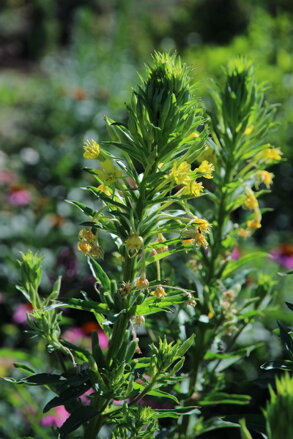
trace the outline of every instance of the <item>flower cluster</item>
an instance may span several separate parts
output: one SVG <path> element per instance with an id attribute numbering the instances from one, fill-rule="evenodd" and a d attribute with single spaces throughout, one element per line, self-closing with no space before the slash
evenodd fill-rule
<path id="1" fill-rule="evenodd" d="M 83 253 L 88 256 L 91 256 L 95 258 L 103 258 L 103 251 L 100 247 L 98 243 L 96 235 L 88 228 L 80 230 L 79 235 L 79 241 L 77 245 L 77 249 Z"/>

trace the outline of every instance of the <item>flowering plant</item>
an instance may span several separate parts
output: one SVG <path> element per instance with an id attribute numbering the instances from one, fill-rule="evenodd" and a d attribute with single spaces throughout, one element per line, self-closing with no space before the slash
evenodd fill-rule
<path id="1" fill-rule="evenodd" d="M 74 201 L 69 201 L 87 216 L 79 233 L 77 247 L 87 258 L 90 270 L 96 281 L 94 291 L 82 292 L 82 298 L 59 298 L 61 279 L 57 280 L 49 296 L 42 299 L 38 290 L 41 280 L 41 258 L 31 253 L 22 256 L 20 289 L 33 307 L 29 316 L 30 334 L 44 338 L 49 353 L 56 353 L 62 370 L 38 374 L 28 369 L 29 376 L 19 381 L 31 385 L 44 385 L 57 395 L 46 404 L 44 412 L 63 404 L 70 415 L 58 431 L 62 439 L 83 427 L 84 438 L 97 438 L 101 429 L 111 429 L 113 438 L 153 438 L 160 429 L 161 418 L 174 419 L 166 430 L 161 429 L 160 437 L 193 438 L 217 428 L 238 427 L 242 424 L 206 414 L 205 407 L 222 404 L 248 404 L 251 397 L 243 394 L 231 394 L 225 391 L 225 364 L 231 365 L 256 347 L 257 343 L 238 348 L 236 342 L 241 333 L 269 307 L 274 282 L 267 276 L 259 276 L 256 282 L 246 282 L 251 272 L 250 262 L 266 256 L 261 252 L 253 252 L 235 261 L 230 256 L 239 239 L 247 238 L 261 226 L 262 209 L 257 199 L 268 189 L 260 189 L 260 185 L 270 186 L 273 175 L 266 170 L 267 166 L 281 159 L 281 151 L 267 144 L 275 108 L 264 101 L 264 87 L 255 83 L 251 67 L 240 59 L 228 68 L 225 85 L 212 93 L 214 108 L 210 114 L 205 114 L 190 82 L 187 68 L 176 55 L 155 53 L 128 105 L 128 123 L 124 124 L 106 118 L 110 140 L 98 143 L 92 139 L 84 144 L 84 157 L 89 160 L 98 160 L 99 167 L 86 168 L 94 182 L 85 188 L 93 196 L 93 207 Z M 61 336 L 62 315 L 58 310 L 65 307 L 91 312 L 109 340 L 106 351 L 101 349 L 97 332 L 92 332 L 92 344 L 89 350 L 68 341 Z M 104 271 L 102 240 L 106 233 L 116 245 L 116 263 L 109 272 Z M 85 406 L 80 398 L 86 391 L 90 402 Z M 249 211 L 248 216 L 242 217 L 242 208 Z M 169 401 L 166 409 L 161 406 L 162 401 Z M 176 270 L 185 261 L 184 270 Z"/>

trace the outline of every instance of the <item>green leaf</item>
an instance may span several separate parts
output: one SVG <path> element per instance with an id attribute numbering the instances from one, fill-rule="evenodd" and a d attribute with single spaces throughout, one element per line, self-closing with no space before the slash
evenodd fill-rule
<path id="1" fill-rule="evenodd" d="M 97 261 L 92 258 L 89 257 L 87 260 L 93 276 L 97 281 L 97 282 L 101 283 L 105 291 L 110 291 L 111 289 L 111 282 L 109 278 L 105 272 L 100 265 L 99 265 Z"/>
<path id="2" fill-rule="evenodd" d="M 83 385 L 68 388 L 58 396 L 55 397 L 47 403 L 43 410 L 44 413 L 48 411 L 52 408 L 60 405 L 64 405 L 66 402 L 70 400 L 78 397 L 84 393 L 90 388 L 90 384 L 84 383 Z"/>
<path id="3" fill-rule="evenodd" d="M 189 407 L 184 407 L 172 409 L 155 409 L 154 411 L 157 418 L 177 418 L 181 416 L 195 414 L 200 414 L 200 412 L 198 408 L 193 406 L 187 406 Z"/>
<path id="4" fill-rule="evenodd" d="M 93 217 L 96 215 L 96 211 L 91 208 L 80 202 L 68 200 L 64 200 L 68 203 L 73 205 L 77 207 L 84 213 L 88 216 Z"/>
<path id="5" fill-rule="evenodd" d="M 276 370 L 274 369 L 282 370 L 286 370 L 293 371 L 293 361 L 289 360 L 276 360 L 274 361 L 270 361 L 265 363 L 260 366 L 261 369 L 268 370 Z"/>
<path id="6" fill-rule="evenodd" d="M 203 421 L 199 428 L 197 427 L 199 426 L 195 425 L 196 433 L 197 436 L 212 431 L 224 428 L 239 428 L 239 424 L 223 420 L 224 419 L 217 417 L 213 417 L 215 418 L 208 419 Z"/>
<path id="7" fill-rule="evenodd" d="M 39 374 L 33 375 L 22 379 L 18 382 L 21 383 L 26 383 L 40 385 L 54 384 L 59 382 L 63 380 L 63 378 L 61 375 L 45 373 L 41 373 Z"/>
<path id="8" fill-rule="evenodd" d="M 207 395 L 197 403 L 201 406 L 204 406 L 220 404 L 228 404 L 245 405 L 249 403 L 251 398 L 247 395 L 239 394 L 230 394 L 222 392 L 214 392 L 216 393 L 211 393 Z"/>
<path id="9" fill-rule="evenodd" d="M 146 393 L 146 395 L 147 395 L 159 397 L 163 398 L 167 398 L 172 400 L 177 404 L 179 404 L 177 397 L 169 393 L 157 389 L 153 389 Z M 145 387 L 145 386 L 136 382 L 134 382 L 133 385 L 133 389 L 136 390 L 143 391 Z"/>
<path id="10" fill-rule="evenodd" d="M 289 352 L 293 352 L 293 341 L 288 331 L 284 325 L 280 322 L 278 322 L 278 325 L 280 330 L 280 334 L 281 340 L 285 347 Z"/>
<path id="11" fill-rule="evenodd" d="M 35 373 L 35 370 L 33 368 L 26 364 L 22 363 L 14 363 L 14 367 L 16 367 L 16 368 L 24 370 L 25 372 L 34 373 Z"/>
<path id="12" fill-rule="evenodd" d="M 60 439 L 64 439 L 70 433 L 74 431 L 80 426 L 92 418 L 96 415 L 97 415 L 97 411 L 98 410 L 93 407 L 88 406 L 80 407 L 72 412 L 70 416 L 60 428 L 59 430 L 60 434 Z"/>
<path id="13" fill-rule="evenodd" d="M 248 429 L 247 428 L 245 419 L 244 418 L 239 421 L 241 433 L 241 439 L 253 439 Z"/>
<path id="14" fill-rule="evenodd" d="M 257 251 L 248 254 L 235 261 L 234 260 L 229 262 L 226 267 L 222 274 L 223 278 L 227 278 L 229 276 L 234 272 L 242 268 L 247 264 L 254 262 L 257 260 L 268 258 L 268 253 L 259 251 Z"/>
<path id="15" fill-rule="evenodd" d="M 176 353 L 176 355 L 180 356 L 180 357 L 185 355 L 185 354 L 189 349 L 192 345 L 194 341 L 195 335 L 194 337 L 194 333 L 193 335 L 183 342 L 181 346 L 178 349 Z"/>
<path id="16" fill-rule="evenodd" d="M 94 301 L 89 300 L 77 299 L 73 298 L 65 299 L 62 298 L 62 302 L 56 302 L 55 304 L 48 307 L 47 310 L 50 310 L 56 308 L 63 307 L 67 307 L 75 309 L 78 309 L 95 313 L 96 312 L 104 314 L 108 309 L 108 306 L 104 303 L 98 303 Z"/>

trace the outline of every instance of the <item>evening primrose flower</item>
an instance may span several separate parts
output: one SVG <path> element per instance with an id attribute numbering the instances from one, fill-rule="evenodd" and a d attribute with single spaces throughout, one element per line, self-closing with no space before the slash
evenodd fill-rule
<path id="1" fill-rule="evenodd" d="M 263 183 L 268 189 L 272 183 L 274 176 L 274 174 L 270 172 L 263 170 L 262 171 L 258 171 L 256 174 L 256 180 L 257 184 Z"/>
<path id="2" fill-rule="evenodd" d="M 143 274 L 136 280 L 135 284 L 136 288 L 140 290 L 147 289 L 149 286 L 149 282 L 147 278 L 146 280 L 145 274 Z"/>
<path id="3" fill-rule="evenodd" d="M 190 195 L 196 197 L 200 196 L 204 189 L 203 184 L 200 182 L 192 181 L 190 178 L 190 181 L 180 190 L 181 194 Z"/>
<path id="4" fill-rule="evenodd" d="M 167 294 L 163 287 L 160 285 L 155 289 L 156 290 L 151 292 L 151 295 L 155 296 L 157 299 L 162 300 Z"/>
<path id="5" fill-rule="evenodd" d="M 252 220 L 248 220 L 247 223 L 248 228 L 252 230 L 257 230 L 255 229 L 261 228 L 261 223 L 258 219 L 254 219 Z"/>
<path id="6" fill-rule="evenodd" d="M 193 221 L 194 224 L 196 224 L 196 227 L 199 232 L 204 233 L 208 233 L 210 231 L 211 225 L 207 220 L 200 218 L 195 218 Z"/>
<path id="7" fill-rule="evenodd" d="M 208 243 L 205 237 L 202 233 L 198 232 L 196 232 L 194 236 L 195 243 L 197 246 L 206 248 L 208 247 Z"/>
<path id="8" fill-rule="evenodd" d="M 99 156 L 100 152 L 100 145 L 93 139 L 89 140 L 88 140 L 84 143 L 83 148 L 84 150 L 83 157 L 87 159 L 95 159 Z"/>
<path id="9" fill-rule="evenodd" d="M 123 175 L 121 171 L 115 167 L 111 159 L 106 159 L 100 163 L 102 168 L 101 170 L 97 170 L 96 173 L 101 180 L 109 186 L 117 182 L 118 179 Z"/>
<path id="10" fill-rule="evenodd" d="M 212 173 L 214 170 L 215 169 L 213 164 L 210 163 L 206 160 L 204 160 L 200 165 L 199 167 L 194 170 L 196 171 L 203 174 L 203 177 L 209 179 L 213 178 Z"/>
<path id="11" fill-rule="evenodd" d="M 243 207 L 247 209 L 254 210 L 258 208 L 258 202 L 255 196 L 251 190 L 248 190 L 247 193 L 245 201 L 244 199 Z"/>
<path id="12" fill-rule="evenodd" d="M 112 193 L 108 187 L 104 185 L 100 185 L 96 188 L 99 190 L 105 194 L 105 195 L 110 196 L 111 196 Z"/>
<path id="13" fill-rule="evenodd" d="M 96 236 L 90 231 L 92 230 L 86 229 L 81 229 L 78 236 L 80 237 L 78 238 L 85 240 L 85 241 L 94 242 L 96 240 Z"/>
<path id="14" fill-rule="evenodd" d="M 92 245 L 89 243 L 85 241 L 79 241 L 77 245 L 77 249 L 86 255 L 90 255 L 91 249 L 92 249 Z"/>
<path id="15" fill-rule="evenodd" d="M 239 237 L 244 238 L 246 238 L 250 236 L 250 234 L 249 230 L 242 228 L 240 228 L 237 233 Z"/>
<path id="16" fill-rule="evenodd" d="M 189 175 L 191 171 L 191 165 L 187 162 L 183 162 L 179 165 L 177 165 L 177 162 L 175 162 L 170 172 L 170 175 L 172 179 L 177 183 L 175 184 L 183 184 L 187 183 L 190 179 Z"/>
<path id="17" fill-rule="evenodd" d="M 265 159 L 264 160 L 269 162 L 272 161 L 277 161 L 281 160 L 282 156 L 281 158 L 282 153 L 280 149 L 278 148 L 267 148 L 262 151 L 261 151 L 259 155 L 261 159 Z"/>

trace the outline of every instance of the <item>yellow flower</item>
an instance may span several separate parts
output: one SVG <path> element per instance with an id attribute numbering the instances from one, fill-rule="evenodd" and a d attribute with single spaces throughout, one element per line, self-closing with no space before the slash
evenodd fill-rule
<path id="1" fill-rule="evenodd" d="M 142 290 L 143 289 L 147 289 L 149 285 L 149 281 L 146 278 L 144 273 L 143 275 L 142 275 L 137 279 L 135 284 L 137 288 Z"/>
<path id="2" fill-rule="evenodd" d="M 144 242 L 142 237 L 140 235 L 136 234 L 133 234 L 129 236 L 125 242 L 126 247 L 128 251 L 134 252 L 138 252 L 142 247 Z"/>
<path id="3" fill-rule="evenodd" d="M 104 193 L 106 194 L 104 195 L 111 196 L 112 193 L 108 187 L 104 185 L 100 185 L 96 188 L 99 190 Z"/>
<path id="4" fill-rule="evenodd" d="M 249 126 L 245 129 L 244 134 L 247 135 L 252 134 L 250 133 L 254 130 L 254 126 L 252 125 Z"/>
<path id="5" fill-rule="evenodd" d="M 243 207 L 247 209 L 253 210 L 258 208 L 258 202 L 255 196 L 251 190 L 249 190 L 248 192 L 247 190 L 247 195 L 245 201 L 244 199 Z"/>
<path id="6" fill-rule="evenodd" d="M 196 197 L 200 196 L 204 189 L 203 185 L 201 182 L 199 183 L 195 181 L 191 181 L 191 180 L 181 189 L 181 193 L 184 194 L 188 195 L 192 195 L 195 197 Z"/>
<path id="7" fill-rule="evenodd" d="M 247 229 L 241 228 L 237 231 L 239 232 L 237 233 L 239 237 L 244 238 L 246 238 L 250 236 L 250 232 Z"/>
<path id="8" fill-rule="evenodd" d="M 277 161 L 281 160 L 282 151 L 278 148 L 267 148 L 260 152 L 260 158 L 262 158 L 269 162 L 272 161 Z"/>
<path id="9" fill-rule="evenodd" d="M 92 230 L 86 229 L 81 229 L 78 236 L 80 237 L 78 238 L 85 240 L 85 241 L 94 242 L 96 240 L 96 236 L 90 231 Z"/>
<path id="10" fill-rule="evenodd" d="M 199 137 L 199 133 L 196 131 L 193 132 L 187 137 L 191 139 L 194 138 L 198 138 Z"/>
<path id="11" fill-rule="evenodd" d="M 248 228 L 252 230 L 257 230 L 255 229 L 261 228 L 261 224 L 259 220 L 257 219 L 253 219 L 255 220 L 248 220 L 247 223 Z"/>
<path id="12" fill-rule="evenodd" d="M 79 241 L 77 245 L 77 249 L 86 255 L 90 255 L 90 253 L 92 249 L 92 245 L 85 241 Z"/>
<path id="13" fill-rule="evenodd" d="M 84 143 L 83 148 L 84 150 L 83 157 L 87 159 L 94 159 L 98 157 L 100 153 L 100 145 L 93 139 L 89 140 L 88 140 Z"/>
<path id="14" fill-rule="evenodd" d="M 96 172 L 99 178 L 107 185 L 111 185 L 115 183 L 123 175 L 121 171 L 116 168 L 113 163 L 112 160 L 108 159 L 106 160 L 101 162 L 101 165 L 102 169 L 97 171 Z"/>
<path id="15" fill-rule="evenodd" d="M 182 244 L 185 245 L 190 245 L 194 243 L 194 239 L 190 238 L 191 239 L 186 239 L 182 241 Z"/>
<path id="16" fill-rule="evenodd" d="M 200 165 L 199 167 L 194 170 L 196 171 L 203 174 L 203 178 L 204 177 L 208 179 L 209 179 L 213 178 L 212 173 L 214 170 L 214 165 L 210 163 L 206 160 L 204 160 Z"/>
<path id="17" fill-rule="evenodd" d="M 160 300 L 164 298 L 167 294 L 163 287 L 162 286 L 158 286 L 155 291 L 153 291 L 152 290 L 151 295 L 155 296 Z"/>
<path id="18" fill-rule="evenodd" d="M 208 247 L 208 243 L 204 235 L 199 232 L 196 232 L 194 236 L 195 242 L 197 246 L 206 248 Z"/>
<path id="19" fill-rule="evenodd" d="M 262 171 L 258 171 L 256 174 L 256 178 L 258 183 L 264 183 L 267 188 L 269 188 L 272 183 L 273 177 L 274 179 L 274 174 L 264 170 Z"/>
<path id="20" fill-rule="evenodd" d="M 201 218 L 197 218 L 195 219 L 194 219 L 193 223 L 195 223 L 198 231 L 202 233 L 208 233 L 210 231 L 211 225 L 208 221 Z"/>
<path id="21" fill-rule="evenodd" d="M 182 162 L 178 167 L 177 162 L 175 162 L 170 173 L 171 178 L 177 183 L 175 184 L 183 184 L 187 183 L 190 179 L 189 174 L 191 171 L 191 165 L 187 162 Z"/>

